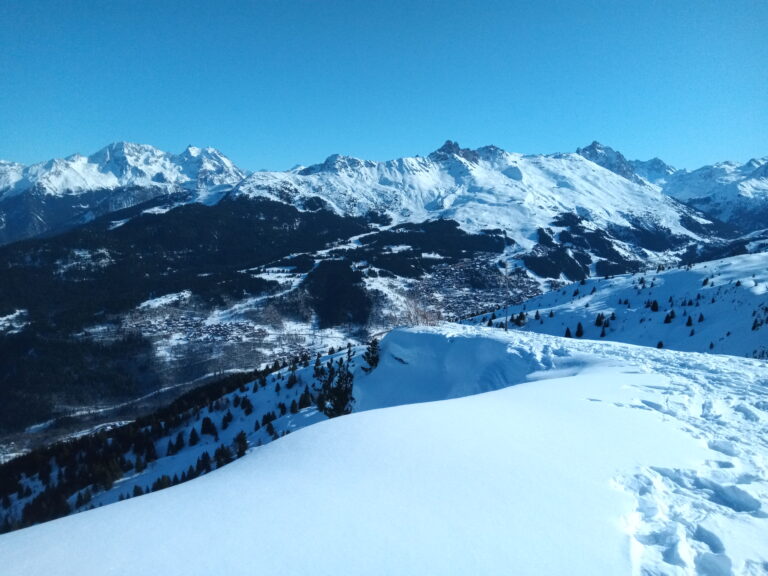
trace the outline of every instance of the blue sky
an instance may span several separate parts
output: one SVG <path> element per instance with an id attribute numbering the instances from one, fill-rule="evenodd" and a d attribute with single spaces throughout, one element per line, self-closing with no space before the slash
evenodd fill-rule
<path id="1" fill-rule="evenodd" d="M 432 152 L 448 137 L 472 148 L 492 143 L 511 151 L 530 153 L 572 151 L 596 139 L 640 160 L 656 155 L 677 166 L 691 168 L 725 159 L 742 161 L 768 153 L 768 2 L 762 1 L 460 1 L 228 1 L 87 1 L 1 0 L 0 5 L 0 158 L 30 163 L 77 152 L 88 154 L 113 141 L 124 140 L 151 144 L 176 153 L 189 144 L 217 147 L 245 169 L 278 169 L 321 161 L 332 152 L 379 160 Z"/>

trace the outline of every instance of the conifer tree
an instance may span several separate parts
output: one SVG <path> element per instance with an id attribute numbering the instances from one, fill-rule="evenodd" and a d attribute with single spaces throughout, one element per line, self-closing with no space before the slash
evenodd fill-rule
<path id="1" fill-rule="evenodd" d="M 323 382 L 317 398 L 317 403 L 318 409 L 330 418 L 336 417 L 351 412 L 354 399 L 352 395 L 353 383 L 353 376 L 341 358 L 339 359 L 335 373 L 335 378 L 326 378 Z"/>
<path id="2" fill-rule="evenodd" d="M 201 433 L 204 434 L 213 436 L 215 440 L 218 440 L 218 433 L 217 429 L 215 425 L 210 418 L 206 416 L 203 419 L 201 425 Z"/>
<path id="3" fill-rule="evenodd" d="M 581 322 L 578 322 L 576 330 L 575 335 L 578 339 L 584 335 L 584 330 L 582 325 Z"/>
<path id="4" fill-rule="evenodd" d="M 379 342 L 377 338 L 373 338 L 369 344 L 363 356 L 363 360 L 368 364 L 368 367 L 363 367 L 363 371 L 369 372 L 374 369 L 378 365 L 380 357 L 380 353 Z"/>
<path id="5" fill-rule="evenodd" d="M 237 435 L 234 440 L 234 444 L 237 458 L 241 458 L 246 453 L 248 446 L 247 437 L 245 432 L 241 430 Z"/>

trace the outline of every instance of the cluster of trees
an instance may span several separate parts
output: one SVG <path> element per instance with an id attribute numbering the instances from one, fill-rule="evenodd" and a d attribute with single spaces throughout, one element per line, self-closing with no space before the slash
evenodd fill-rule
<path id="1" fill-rule="evenodd" d="M 281 416 L 315 405 L 329 418 L 349 413 L 354 405 L 352 365 L 354 350 L 349 343 L 345 350 L 328 350 L 335 358 L 323 363 L 321 354 L 317 355 L 314 368 L 315 383 L 288 395 L 284 402 L 278 401 L 283 383 L 283 394 L 302 384 L 297 372 L 299 366 L 310 367 L 310 357 L 307 351 L 289 360 L 276 361 L 266 369 L 228 376 L 190 391 L 154 413 L 121 427 L 84 436 L 34 451 L 0 466 L 0 530 L 7 531 L 55 518 L 89 507 L 98 493 L 112 489 L 116 481 L 129 475 L 140 474 L 159 458 L 176 455 L 205 441 L 217 443 L 213 451 L 196 449 L 197 460 L 185 470 L 159 476 L 119 496 L 124 499 L 165 488 L 195 478 L 244 455 L 248 448 L 248 434 L 242 429 L 234 437 L 227 433 L 231 441 L 219 442 L 221 434 L 243 417 L 253 417 L 255 433 L 262 428 L 274 440 L 281 435 L 274 423 Z M 275 384 L 276 408 L 255 417 L 253 395 L 266 388 L 270 381 Z M 378 365 L 380 353 L 378 340 L 373 339 L 363 356 L 368 372 Z"/>
<path id="2" fill-rule="evenodd" d="M 318 409 L 329 418 L 340 416 L 351 412 L 354 402 L 352 391 L 353 387 L 353 375 L 350 369 L 351 354 L 346 361 L 342 358 L 338 358 L 335 362 L 329 359 L 325 365 L 315 363 L 315 377 L 318 381 L 318 390 L 315 402 Z"/>
<path id="3" fill-rule="evenodd" d="M 7 531 L 59 517 L 88 505 L 97 492 L 111 489 L 116 481 L 130 473 L 141 473 L 153 462 L 166 455 L 174 455 L 201 442 L 201 436 L 209 435 L 218 442 L 219 426 L 225 430 L 233 420 L 228 396 L 234 393 L 232 405 L 249 415 L 254 411 L 253 403 L 245 394 L 251 381 L 256 391 L 269 374 L 288 366 L 287 362 L 277 362 L 267 369 L 228 376 L 190 391 L 175 400 L 169 405 L 131 423 L 111 430 L 91 434 L 36 450 L 0 466 L 0 530 Z M 195 465 L 176 478 L 172 477 L 141 489 L 144 493 L 193 478 L 212 469 L 212 464 L 222 465 L 243 454 L 247 448 L 247 435 L 241 430 L 231 446 L 221 445 L 213 457 L 204 452 Z M 34 478 L 39 480 L 42 488 L 34 492 L 30 487 Z M 212 414 L 224 412 L 218 427 L 213 421 Z M 312 405 L 306 389 L 301 401 L 305 405 Z M 165 447 L 165 453 L 158 454 L 159 446 Z M 187 435 L 180 429 L 190 428 Z M 192 425 L 198 419 L 201 426 Z M 201 416 L 205 409 L 209 415 Z"/>

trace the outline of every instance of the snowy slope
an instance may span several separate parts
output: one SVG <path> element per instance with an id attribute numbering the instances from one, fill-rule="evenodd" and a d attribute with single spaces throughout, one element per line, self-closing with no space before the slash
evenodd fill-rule
<path id="1" fill-rule="evenodd" d="M 238 186 L 238 193 L 250 196 L 264 196 L 301 205 L 318 197 L 339 213 L 362 215 L 370 211 L 386 212 L 396 221 L 417 221 L 440 217 L 457 220 L 465 229 L 474 231 L 490 228 L 503 228 L 523 247 L 531 248 L 537 227 L 547 227 L 555 216 L 562 213 L 575 213 L 599 226 L 636 226 L 639 222 L 651 227 L 661 226 L 676 234 L 696 236 L 680 222 L 683 215 L 690 215 L 689 211 L 654 187 L 633 182 L 600 166 L 578 154 L 561 154 L 528 156 L 510 153 L 493 146 L 468 151 L 449 141 L 441 148 L 427 157 L 412 157 L 383 162 L 375 162 L 334 155 L 321 164 L 287 173 L 265 172 L 254 173 Z"/>
<path id="2" fill-rule="evenodd" d="M 635 174 L 639 176 L 647 182 L 663 187 L 669 178 L 679 171 L 666 163 L 657 157 L 644 161 L 636 160 L 629 162 Z"/>
<path id="3" fill-rule="evenodd" d="M 585 148 L 577 148 L 576 153 L 616 174 L 625 178 L 637 184 L 641 185 L 645 183 L 636 173 L 633 163 L 629 162 L 621 153 L 608 146 L 607 147 L 596 141 L 592 141 L 594 142 Z"/>
<path id="4" fill-rule="evenodd" d="M 584 338 L 610 340 L 655 347 L 661 341 L 664 347 L 681 350 L 766 358 L 768 354 L 768 252 L 733 257 L 695 265 L 691 268 L 674 269 L 618 276 L 607 279 L 594 278 L 547 293 L 508 309 L 510 328 L 562 336 L 568 328 L 574 336 L 579 322 L 583 325 Z M 477 317 L 467 322 L 484 325 L 504 323 L 507 309 L 495 311 L 493 320 L 490 314 Z M 602 314 L 608 322 L 606 327 L 596 325 L 597 314 Z M 519 327 L 513 321 L 522 313 L 526 313 L 525 324 Z M 668 322 L 664 321 L 673 311 L 675 316 Z M 657 301 L 658 311 L 648 306 Z"/>
<path id="5" fill-rule="evenodd" d="M 110 145 L 88 157 L 78 154 L 29 166 L 0 161 L 0 245 L 53 232 L 58 232 L 87 223 L 99 216 L 154 200 L 174 204 L 190 202 L 216 203 L 246 175 L 215 149 L 189 147 L 179 155 L 173 155 L 147 145 L 119 142 Z"/>
<path id="6" fill-rule="evenodd" d="M 678 171 L 671 175 L 663 182 L 659 182 L 664 193 L 697 208 L 708 215 L 733 224 L 742 230 L 749 231 L 765 227 L 765 218 L 768 213 L 768 157 L 753 159 L 743 164 L 725 162 L 703 167 L 691 172 Z"/>
<path id="7" fill-rule="evenodd" d="M 14 196 L 34 188 L 50 195 L 57 196 L 81 193 L 87 191 L 134 187 L 148 187 L 168 190 L 178 187 L 206 195 L 224 187 L 231 188 L 242 180 L 245 174 L 214 148 L 199 149 L 191 146 L 179 155 L 173 155 L 148 145 L 118 142 L 110 145 L 87 157 L 76 154 L 63 159 L 55 159 L 25 167 L 19 164 L 4 162 L 0 163 L 0 200 Z"/>
<path id="8" fill-rule="evenodd" d="M 768 566 L 768 486 L 765 394 L 768 368 L 758 361 L 639 348 L 622 344 L 567 340 L 538 334 L 492 332 L 468 327 L 446 326 L 393 333 L 382 342 L 382 364 L 368 376 L 358 372 L 355 390 L 361 409 L 485 393 L 451 400 L 369 411 L 313 425 L 256 450 L 225 468 L 177 487 L 0 537 L 0 557 L 8 574 L 229 574 L 276 573 L 303 574 L 758 574 Z"/>

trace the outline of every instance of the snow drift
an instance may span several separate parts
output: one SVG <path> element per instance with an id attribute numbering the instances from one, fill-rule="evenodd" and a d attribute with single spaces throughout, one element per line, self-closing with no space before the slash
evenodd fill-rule
<path id="1" fill-rule="evenodd" d="M 2 536 L 0 546 L 4 567 L 10 574 L 250 574 L 254 571 L 293 574 L 758 574 L 768 566 L 767 413 L 768 367 L 759 361 L 650 349 L 614 343 L 567 340 L 539 334 L 493 332 L 470 327 L 444 326 L 393 332 L 382 341 L 381 364 L 369 375 L 358 369 L 355 389 L 360 413 L 312 425 L 256 450 L 225 468 L 178 487 Z"/>

